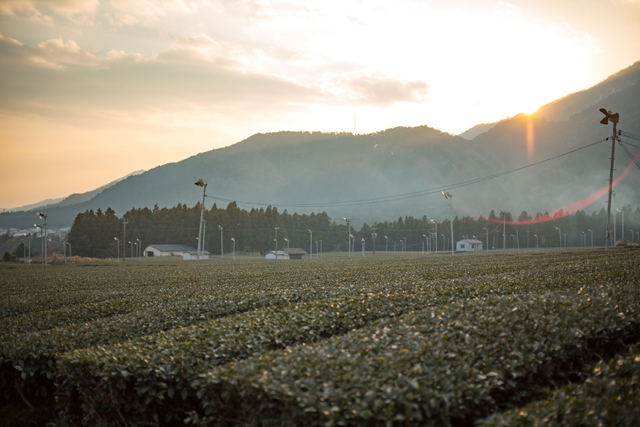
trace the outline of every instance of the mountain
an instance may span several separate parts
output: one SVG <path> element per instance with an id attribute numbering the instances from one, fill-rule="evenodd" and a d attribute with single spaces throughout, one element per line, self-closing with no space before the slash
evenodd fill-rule
<path id="1" fill-rule="evenodd" d="M 138 170 L 95 189 L 84 193 L 75 193 L 66 197 L 55 199 L 49 199 L 36 203 L 15 208 L 9 209 L 4 213 L 16 213 L 8 217 L 16 218 L 32 218 L 34 210 L 54 210 L 58 211 L 62 208 L 91 200 L 102 191 L 115 185 L 128 177 L 138 175 L 145 172 L 144 170 Z M 21 223 L 20 227 L 24 227 L 25 221 L 23 220 L 16 224 L 5 224 L 5 226 L 11 226 L 18 227 Z M 30 226 L 33 221 L 27 219 L 26 226 Z M 66 226 L 71 224 L 67 223 L 66 225 L 62 224 L 58 226 Z"/>
<path id="2" fill-rule="evenodd" d="M 473 127 L 458 135 L 463 138 L 468 140 L 472 140 L 479 135 L 486 132 L 492 128 L 497 124 L 495 123 L 483 123 L 473 126 Z"/>
<path id="3" fill-rule="evenodd" d="M 470 140 L 444 133 L 426 126 L 410 128 L 399 127 L 366 135 L 354 135 L 350 133 L 288 132 L 258 134 L 228 147 L 213 150 L 127 178 L 84 201 L 70 205 L 53 206 L 46 211 L 51 225 L 69 226 L 80 211 L 113 208 L 119 217 L 132 208 L 170 207 L 182 203 L 191 206 L 202 200 L 202 188 L 194 185 L 194 177 L 208 181 L 206 205 L 225 205 L 234 200 L 243 208 L 275 206 L 281 211 L 304 213 L 325 211 L 336 220 L 346 216 L 358 223 L 397 218 L 406 215 L 443 219 L 452 215 L 488 215 L 491 209 L 510 211 L 516 218 L 523 209 L 532 214 L 559 209 L 593 194 L 607 185 L 611 144 L 604 139 L 611 135 L 611 126 L 601 126 L 599 107 L 621 113 L 618 129 L 638 135 L 640 131 L 640 85 L 637 81 L 638 63 L 589 89 L 570 95 L 543 107 L 532 115 L 519 115 L 499 122 Z M 640 202 L 636 189 L 640 184 L 640 170 L 634 168 L 616 189 L 617 203 L 637 206 Z M 0 213 L 0 227 L 33 225 L 33 213 Z M 626 154 L 617 146 L 616 159 L 616 177 L 631 163 Z M 444 187 L 454 196 L 451 209 L 439 191 Z M 602 199 L 586 207 L 588 212 L 605 207 Z M 540 164 L 513 173 L 501 174 L 534 163 Z M 579 149 L 599 141 L 587 149 Z"/>
<path id="4" fill-rule="evenodd" d="M 63 197 L 62 198 L 52 199 L 47 199 L 42 201 L 27 205 L 19 207 L 7 209 L 4 209 L 5 212 L 26 211 L 36 209 L 40 207 L 53 205 L 62 201 L 66 198 Z"/>
<path id="5" fill-rule="evenodd" d="M 640 83 L 640 60 L 632 65 L 612 75 L 600 83 L 588 89 L 571 94 L 547 104 L 539 108 L 535 114 L 557 122 L 569 119 L 572 115 L 579 114 L 591 106 L 597 106 L 607 98 L 617 93 L 623 92 L 628 88 Z"/>
<path id="6" fill-rule="evenodd" d="M 144 170 L 139 170 L 131 173 L 93 190 L 88 192 L 82 193 L 75 193 L 65 198 L 59 202 L 50 207 L 61 207 L 79 203 L 87 201 L 93 198 L 100 193 L 106 189 L 111 187 L 124 180 L 132 176 L 140 175 L 145 172 Z"/>

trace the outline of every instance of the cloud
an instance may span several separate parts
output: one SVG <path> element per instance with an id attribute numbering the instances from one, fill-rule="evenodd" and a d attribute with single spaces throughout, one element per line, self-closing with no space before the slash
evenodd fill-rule
<path id="1" fill-rule="evenodd" d="M 38 12 L 32 0 L 4 0 L 0 2 L 0 15 L 4 15 L 13 16 L 20 12 L 32 14 Z"/>
<path id="2" fill-rule="evenodd" d="M 429 85 L 422 81 L 409 81 L 391 78 L 381 73 L 373 73 L 375 74 L 350 76 L 347 80 L 342 82 L 348 89 L 348 95 L 352 101 L 360 103 L 379 105 L 391 105 L 399 102 L 416 103 L 426 102 L 429 91 Z"/>
<path id="3" fill-rule="evenodd" d="M 0 14 L 12 16 L 16 16 L 16 13 L 24 13 L 36 17 L 43 17 L 46 12 L 52 12 L 56 14 L 73 20 L 77 22 L 82 21 L 86 23 L 91 16 L 95 13 L 98 7 L 99 0 L 4 0 L 0 2 Z"/>
<path id="4" fill-rule="evenodd" d="M 10 38 L 6 38 L 0 35 L 0 63 L 4 65 L 25 66 L 33 66 L 61 70 L 71 67 L 95 67 L 99 66 L 101 61 L 93 54 L 80 48 L 75 41 L 71 40 L 65 42 L 61 37 L 56 39 L 52 39 L 39 43 L 36 48 L 22 43 L 17 40 Z"/>
<path id="5" fill-rule="evenodd" d="M 142 117 L 173 112 L 181 113 L 193 109 L 223 116 L 259 114 L 266 110 L 282 111 L 315 102 L 325 97 L 322 91 L 280 77 L 237 70 L 229 67 L 222 61 L 204 59 L 198 52 L 188 49 L 170 49 L 156 55 L 129 54 L 116 50 L 100 56 L 84 50 L 71 40 L 52 39 L 32 47 L 10 38 L 0 37 L 0 63 L 3 69 L 3 78 L 0 82 L 0 109 L 8 113 L 29 112 L 81 123 L 90 115 L 92 121 L 97 117 L 126 116 L 135 112 Z"/>
<path id="6" fill-rule="evenodd" d="M 187 47 L 192 48 L 216 48 L 220 47 L 220 43 L 219 43 L 204 33 L 201 33 L 196 35 L 184 37 L 177 40 L 175 44 L 179 46 Z"/>
<path id="7" fill-rule="evenodd" d="M 201 0 L 111 0 L 111 4 L 116 8 L 136 15 L 145 16 L 165 16 L 170 12 L 193 13 L 198 12 L 199 8 L 208 2 Z"/>

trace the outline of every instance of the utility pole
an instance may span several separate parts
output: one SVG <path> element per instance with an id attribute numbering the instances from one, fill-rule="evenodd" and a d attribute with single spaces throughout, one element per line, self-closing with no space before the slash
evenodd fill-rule
<path id="1" fill-rule="evenodd" d="M 125 248 L 126 242 L 126 224 L 128 224 L 128 222 L 127 221 L 123 219 L 123 264 L 125 263 L 126 259 L 126 246 Z"/>
<path id="2" fill-rule="evenodd" d="M 199 264 L 200 257 L 202 252 L 201 245 L 203 241 L 202 237 L 203 223 L 203 218 L 205 203 L 207 182 L 206 182 L 201 179 L 197 180 L 194 184 L 203 188 L 203 201 L 201 207 L 201 216 L 200 220 L 198 240 L 197 257 L 197 264 Z"/>
<path id="3" fill-rule="evenodd" d="M 46 265 L 48 264 L 47 247 L 47 215 L 43 215 L 45 214 L 41 212 L 37 215 L 42 219 L 44 219 L 44 264 Z"/>
<path id="4" fill-rule="evenodd" d="M 451 254 L 454 255 L 454 244 L 453 225 L 453 221 L 454 217 L 453 216 L 452 199 L 452 195 L 449 193 L 442 192 L 445 198 L 449 200 L 450 209 L 452 212 L 452 216 L 450 225 L 451 233 Z M 436 232 L 437 234 L 437 229 Z"/>
<path id="5" fill-rule="evenodd" d="M 606 117 L 599 122 L 604 125 L 608 125 L 609 119 L 613 124 L 613 129 L 611 141 L 611 161 L 609 181 L 609 194 L 608 198 L 607 221 L 606 227 L 605 250 L 609 250 L 610 230 L 610 215 L 611 211 L 612 189 L 614 162 L 617 123 L 619 122 L 619 114 L 617 113 L 613 114 L 602 107 L 599 111 L 603 113 Z"/>
<path id="6" fill-rule="evenodd" d="M 375 250 L 376 246 L 375 241 L 377 236 L 376 229 L 374 226 L 372 229 L 373 251 L 373 256 L 375 256 Z"/>
<path id="7" fill-rule="evenodd" d="M 348 228 L 348 252 L 349 252 L 348 256 L 351 257 L 351 240 L 350 223 L 350 219 L 348 219 L 343 217 L 343 219 L 347 222 Z"/>
<path id="8" fill-rule="evenodd" d="M 225 258 L 224 257 L 223 252 L 223 227 L 219 225 L 218 227 L 219 227 L 221 235 L 220 239 L 221 251 L 221 259 Z"/>
<path id="9" fill-rule="evenodd" d="M 506 212 L 502 211 L 500 211 L 500 214 L 503 218 L 503 251 L 506 251 Z"/>
<path id="10" fill-rule="evenodd" d="M 277 232 L 279 228 L 276 224 L 275 229 L 275 258 L 277 261 L 277 246 L 278 248 L 277 241 Z"/>

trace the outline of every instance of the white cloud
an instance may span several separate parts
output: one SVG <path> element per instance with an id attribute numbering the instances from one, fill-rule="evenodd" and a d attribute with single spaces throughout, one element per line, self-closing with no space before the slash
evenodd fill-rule
<path id="1" fill-rule="evenodd" d="M 429 85 L 422 81 L 409 81 L 392 78 L 381 73 L 376 73 L 367 75 L 358 74 L 350 76 L 341 82 L 347 90 L 347 96 L 354 102 L 365 104 L 382 105 L 389 106 L 399 102 L 418 103 L 422 103 L 427 101 L 429 89 Z"/>
<path id="2" fill-rule="evenodd" d="M 37 12 L 37 9 L 34 4 L 33 0 L 4 0 L 0 2 L 0 15 L 15 16 L 17 12 L 20 12 L 32 14 Z"/>
<path id="3" fill-rule="evenodd" d="M 16 16 L 16 13 L 23 13 L 40 20 L 46 21 L 51 19 L 46 17 L 46 13 L 50 12 L 67 18 L 80 23 L 90 23 L 98 7 L 99 0 L 3 0 L 0 4 L 0 14 L 12 16 Z"/>

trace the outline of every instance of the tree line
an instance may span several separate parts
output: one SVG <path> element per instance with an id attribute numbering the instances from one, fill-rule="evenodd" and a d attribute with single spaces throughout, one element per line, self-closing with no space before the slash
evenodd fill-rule
<path id="1" fill-rule="evenodd" d="M 372 251 L 375 232 L 375 250 L 382 251 L 401 250 L 406 241 L 405 251 L 434 250 L 437 241 L 438 250 L 451 250 L 451 219 L 436 221 L 425 216 L 418 218 L 411 216 L 400 217 L 394 221 L 377 222 L 371 225 L 364 223 L 359 230 L 351 229 L 349 234 L 346 221 L 333 221 L 325 212 L 306 214 L 279 212 L 276 207 L 241 209 L 233 202 L 220 209 L 216 204 L 204 211 L 205 231 L 205 249 L 215 255 L 232 252 L 232 237 L 237 252 L 264 254 L 276 248 L 276 226 L 277 230 L 277 246 L 280 251 L 288 246 L 315 252 L 321 247 L 323 252 L 348 251 L 348 241 L 353 241 L 353 250 L 360 251 L 364 240 L 365 250 Z M 135 255 L 139 246 L 143 249 L 152 244 L 184 244 L 196 248 L 200 221 L 201 204 L 190 207 L 180 204 L 172 208 L 148 208 L 132 209 L 119 218 L 112 209 L 85 212 L 77 215 L 68 237 L 75 255 L 101 258 L 121 256 L 125 250 L 127 256 Z M 498 213 L 492 210 L 487 217 L 453 216 L 453 241 L 475 238 L 483 243 L 484 248 L 494 249 L 511 248 L 531 248 L 591 246 L 592 235 L 594 246 L 604 246 L 606 222 L 606 210 L 590 213 L 580 210 L 570 215 L 560 211 L 552 215 L 546 212 L 530 216 L 525 210 L 515 220 L 510 212 Z M 621 245 L 631 241 L 631 230 L 634 230 L 635 242 L 640 228 L 640 207 L 633 210 L 629 204 L 616 213 L 616 237 Z M 622 211 L 625 217 L 625 236 L 622 235 Z M 610 224 L 613 231 L 613 214 Z"/>

